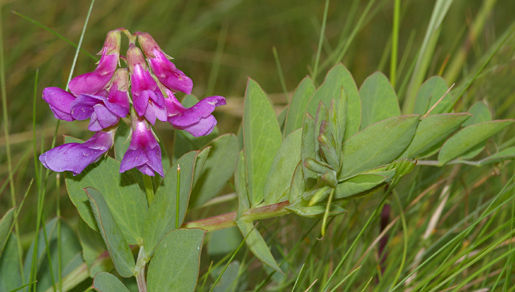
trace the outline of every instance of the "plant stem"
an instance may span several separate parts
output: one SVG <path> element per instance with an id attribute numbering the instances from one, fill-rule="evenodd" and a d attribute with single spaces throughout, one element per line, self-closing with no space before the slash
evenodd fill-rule
<path id="1" fill-rule="evenodd" d="M 148 260 L 148 259 L 145 253 L 144 248 L 145 247 L 141 246 L 139 251 L 137 260 L 135 268 L 135 272 L 134 275 L 136 278 L 138 289 L 139 292 L 146 292 L 147 290 L 147 286 L 145 278 L 145 267 Z"/>
<path id="2" fill-rule="evenodd" d="M 176 205 L 175 224 L 175 228 L 178 229 L 180 224 L 179 222 L 180 214 L 180 175 L 181 169 L 179 163 L 177 166 L 177 172 L 176 191 Z"/>
<path id="3" fill-rule="evenodd" d="M 143 179 L 145 191 L 147 198 L 148 205 L 150 206 L 154 198 L 154 192 L 152 180 L 150 176 L 144 175 L 143 174 Z"/>
<path id="4" fill-rule="evenodd" d="M 213 231 L 228 228 L 236 225 L 237 212 L 230 212 L 227 213 L 208 218 L 195 221 L 189 222 L 184 225 L 185 228 L 198 228 L 203 229 L 207 231 Z M 274 217 L 283 216 L 291 212 L 285 208 L 291 204 L 287 201 L 277 203 L 256 208 L 250 209 L 243 213 L 240 219 L 248 220 L 252 221 L 265 219 Z"/>

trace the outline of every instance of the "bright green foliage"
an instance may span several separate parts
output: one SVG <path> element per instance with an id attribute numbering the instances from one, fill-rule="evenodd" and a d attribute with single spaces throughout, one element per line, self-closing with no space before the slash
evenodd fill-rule
<path id="1" fill-rule="evenodd" d="M 232 134 L 229 134 L 218 137 L 208 144 L 208 147 L 211 147 L 206 160 L 202 167 L 198 167 L 195 169 L 201 172 L 195 176 L 195 184 L 193 189 L 190 203 L 192 207 L 200 206 L 217 195 L 233 175 L 236 167 L 239 149 L 238 142 L 236 136 Z"/>
<path id="2" fill-rule="evenodd" d="M 398 102 L 397 96 L 388 79 L 385 75 L 379 72 L 376 72 L 367 78 L 360 87 L 359 94 L 361 99 L 362 111 L 361 128 L 363 129 L 372 124 L 382 120 L 400 115 L 400 108 Z"/>
<path id="3" fill-rule="evenodd" d="M 419 89 L 416 98 L 414 112 L 416 114 L 425 114 L 437 102 L 443 97 L 448 88 L 446 81 L 441 77 L 437 76 L 433 76 L 424 82 Z M 448 104 L 449 97 L 447 95 L 431 112 L 431 114 L 436 114 L 446 112 L 445 108 L 447 108 L 446 104 Z"/>
<path id="4" fill-rule="evenodd" d="M 376 167 L 390 162 L 397 158 L 409 145 L 415 134 L 419 120 L 419 115 L 410 115 L 391 118 L 372 125 L 363 130 L 344 143 L 343 150 L 343 159 L 340 177 L 344 178 L 362 171 Z"/>
<path id="5" fill-rule="evenodd" d="M 94 166 L 90 167 L 80 175 L 74 176 L 68 176 L 65 180 L 69 197 L 76 207 L 82 219 L 93 229 L 98 230 L 94 218 L 88 199 L 83 189 L 87 187 L 92 187 L 98 190 L 102 194 L 104 199 L 112 213 L 113 218 L 125 237 L 129 244 L 135 244 L 141 241 L 143 234 L 144 220 L 148 209 L 144 193 L 138 183 L 141 179 L 137 172 L 131 171 L 119 174 L 120 162 L 110 158 L 107 158 Z"/>
<path id="6" fill-rule="evenodd" d="M 147 254 L 151 255 L 154 248 L 163 237 L 177 226 L 181 226 L 185 218 L 193 185 L 194 178 L 195 164 L 198 154 L 197 150 L 187 153 L 180 158 L 174 166 L 171 166 L 167 172 L 163 181 L 163 185 L 158 188 L 155 198 L 149 209 L 148 216 L 145 221 L 145 225 L 143 243 Z M 180 187 L 179 202 L 177 202 L 177 174 L 180 165 Z M 178 213 L 179 222 L 176 222 L 176 218 L 177 203 L 179 206 L 179 215 Z"/>
<path id="7" fill-rule="evenodd" d="M 0 220 L 0 255 L 1 257 L 4 248 L 8 240 L 11 231 L 11 227 L 13 222 L 14 216 L 14 209 L 9 209 L 3 216 Z"/>
<path id="8" fill-rule="evenodd" d="M 93 287 L 100 292 L 113 292 L 117 291 L 122 292 L 129 292 L 129 289 L 115 276 L 109 273 L 105 272 L 100 272 L 96 274 L 94 278 Z"/>
<path id="9" fill-rule="evenodd" d="M 20 273 L 18 261 L 19 255 L 17 247 L 18 240 L 14 234 L 11 234 L 7 241 L 7 243 L 4 248 L 4 252 L 0 258 L 0 291 L 11 291 L 21 286 L 23 280 Z"/>
<path id="10" fill-rule="evenodd" d="M 148 291 L 182 291 L 186 292 L 195 290 L 199 271 L 200 256 L 202 248 L 204 233 L 202 230 L 190 229 L 180 229 L 169 232 L 163 239 L 156 248 L 154 256 L 149 265 L 147 277 Z"/>
<path id="11" fill-rule="evenodd" d="M 133 275 L 135 264 L 133 256 L 130 248 L 120 229 L 115 221 L 110 209 L 104 199 L 102 193 L 92 188 L 85 188 L 90 202 L 92 211 L 93 211 L 99 231 L 103 238 L 117 272 L 123 277 L 129 277 Z"/>
<path id="12" fill-rule="evenodd" d="M 245 99 L 243 125 L 244 149 L 248 181 L 248 189 L 250 202 L 252 206 L 259 204 L 263 199 L 263 194 L 267 175 L 273 162 L 274 157 L 281 145 L 282 135 L 273 109 L 265 93 L 254 80 L 249 79 L 245 95 Z"/>
<path id="13" fill-rule="evenodd" d="M 466 127 L 457 133 L 444 144 L 438 156 L 438 160 L 442 165 L 473 149 L 490 137 L 507 127 L 513 124 L 514 120 L 497 120 L 493 121 L 488 121 L 475 124 Z"/>
<path id="14" fill-rule="evenodd" d="M 299 84 L 295 91 L 287 109 L 287 114 L 284 131 L 284 135 L 288 135 L 295 130 L 302 127 L 302 123 L 304 118 L 304 115 L 307 111 L 310 99 L 313 95 L 315 91 L 315 86 L 311 78 L 306 77 Z"/>
<path id="15" fill-rule="evenodd" d="M 273 256 L 268 246 L 262 236 L 259 232 L 255 227 L 253 223 L 242 220 L 237 220 L 237 225 L 245 239 L 247 245 L 256 257 L 269 266 L 278 272 L 282 272 L 276 261 Z"/>
<path id="16" fill-rule="evenodd" d="M 269 204 L 281 201 L 286 197 L 291 181 L 293 173 L 300 159 L 301 144 L 302 132 L 300 128 L 287 136 L 284 140 L 280 148 L 275 157 L 268 175 L 264 190 L 264 201 Z"/>
<path id="17" fill-rule="evenodd" d="M 414 137 L 412 141 L 401 157 L 406 158 L 413 158 L 424 157 L 433 152 L 447 139 L 449 135 L 456 131 L 461 124 L 471 116 L 466 113 L 458 113 L 456 114 L 443 114 L 429 115 L 421 120 L 418 126 Z"/>

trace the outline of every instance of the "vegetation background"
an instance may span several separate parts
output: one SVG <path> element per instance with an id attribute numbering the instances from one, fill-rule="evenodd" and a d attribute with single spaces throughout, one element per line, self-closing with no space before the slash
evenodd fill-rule
<path id="1" fill-rule="evenodd" d="M 279 113 L 302 78 L 313 72 L 321 31 L 324 31 L 316 80 L 319 85 L 327 70 L 340 60 L 351 71 L 358 85 L 374 71 L 390 72 L 394 0 L 348 1 L 330 1 L 324 23 L 324 1 L 263 0 L 179 1 L 132 1 L 102 0 L 94 5 L 74 74 L 91 71 L 95 66 L 93 56 L 101 46 L 107 31 L 119 27 L 149 32 L 169 55 L 174 56 L 176 65 L 194 80 L 194 94 L 200 97 L 216 94 L 228 97 L 228 105 L 217 110 L 220 132 L 237 132 L 243 110 L 243 95 L 247 77 L 253 77 L 269 93 Z M 456 237 L 456 249 L 444 250 L 443 257 L 430 260 L 419 272 L 421 290 L 429 289 L 433 283 L 447 279 L 461 289 L 478 289 L 484 287 L 510 287 L 514 237 L 513 162 L 482 167 L 466 166 L 417 171 L 405 180 L 418 182 L 415 189 L 406 182 L 405 193 L 398 193 L 399 202 L 392 201 L 392 218 L 403 215 L 392 227 L 389 245 L 390 255 L 384 272 L 393 278 L 402 259 L 406 265 L 416 263 L 416 254 L 423 248 L 440 248 Z M 23 248 L 27 249 L 35 235 L 38 191 L 35 187 L 26 189 L 35 176 L 33 149 L 49 149 L 54 134 L 56 120 L 40 97 L 43 87 L 65 85 L 85 18 L 91 1 L 21 1 L 1 1 L 1 93 L 6 103 L 1 121 L 4 131 L 0 137 L 0 214 L 20 203 L 27 190 L 27 197 L 17 221 Z M 249 253 L 240 252 L 238 258 L 237 287 L 279 289 L 295 284 L 305 289 L 316 280 L 318 284 L 326 282 L 345 253 L 351 251 L 338 279 L 350 276 L 340 289 L 371 287 L 390 289 L 391 280 L 383 280 L 374 240 L 379 236 L 379 220 L 366 229 L 361 229 L 380 199 L 372 197 L 351 201 L 348 214 L 335 218 L 326 239 L 317 241 L 318 229 L 309 230 L 316 221 L 289 216 L 260 224 L 276 254 L 282 254 L 288 273 L 270 276 Z M 515 2 L 508 0 L 457 0 L 452 3 L 439 31 L 439 36 L 424 79 L 434 75 L 443 75 L 449 84 L 464 82 L 484 60 L 504 32 L 508 38 L 495 53 L 485 69 L 477 76 L 458 107 L 465 110 L 476 101 L 485 101 L 496 119 L 515 118 Z M 405 96 L 409 80 L 429 22 L 435 1 L 400 1 L 398 52 L 395 87 L 401 99 Z M 79 218 L 63 187 L 56 189 L 55 174 L 51 174 L 45 185 L 44 220 L 59 215 L 68 225 L 77 226 Z M 60 123 L 57 143 L 64 133 L 83 138 L 87 135 L 87 123 Z M 443 211 L 434 230 L 425 235 L 428 221 L 442 202 L 440 195 L 443 185 L 450 187 L 450 195 L 442 204 Z M 189 217 L 195 218 L 230 210 L 234 202 L 194 211 Z M 216 264 L 221 254 L 212 253 L 204 257 L 200 281 L 207 279 L 206 288 L 215 277 L 201 277 L 216 272 L 206 270 L 212 260 Z M 452 259 L 451 251 L 487 253 L 476 261 Z M 481 206 L 494 201 L 502 205 L 494 212 L 483 216 Z M 514 129 L 510 129 L 496 139 L 513 144 Z M 162 127 L 159 135 L 173 139 L 171 127 Z M 351 247 L 352 239 L 363 230 L 364 235 L 357 245 Z M 34 100 L 34 83 L 37 70 L 39 78 Z M 486 270 L 481 267 L 494 261 Z M 504 187 L 511 195 L 500 192 Z M 13 185 L 8 183 L 12 173 Z"/>

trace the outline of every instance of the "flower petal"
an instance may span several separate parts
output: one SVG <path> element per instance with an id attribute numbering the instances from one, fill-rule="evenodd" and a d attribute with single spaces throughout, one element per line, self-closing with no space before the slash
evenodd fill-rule
<path id="1" fill-rule="evenodd" d="M 73 121 L 74 119 L 71 114 L 71 109 L 72 105 L 76 98 L 71 94 L 58 87 L 48 87 L 43 90 L 42 98 L 47 102 L 54 115 L 58 119 L 68 121 Z"/>
<path id="2" fill-rule="evenodd" d="M 76 95 L 83 94 L 95 94 L 100 91 L 105 87 L 112 77 L 116 69 L 118 62 L 119 54 L 113 54 L 111 55 L 103 55 L 97 67 L 94 71 L 80 75 L 72 79 L 68 85 L 71 92 Z"/>
<path id="3" fill-rule="evenodd" d="M 192 125 L 187 127 L 181 128 L 196 137 L 208 135 L 213 130 L 217 123 L 217 121 L 214 117 L 213 115 L 209 115 L 208 117 L 200 119 L 200 121 L 195 124 Z"/>
<path id="4" fill-rule="evenodd" d="M 223 105 L 225 104 L 225 98 L 221 96 L 214 96 L 210 97 L 206 97 L 190 108 L 185 109 L 182 113 L 174 116 L 169 117 L 170 123 L 175 127 L 182 128 L 187 127 L 199 122 L 202 119 L 207 117 L 214 111 L 216 106 Z"/>
<path id="5" fill-rule="evenodd" d="M 76 175 L 80 173 L 89 165 L 99 160 L 102 155 L 112 146 L 113 140 L 113 132 L 98 132 L 87 141 L 83 143 L 70 143 L 61 145 L 50 150 L 40 155 L 39 159 L 45 167 L 56 172 L 71 171 Z"/>

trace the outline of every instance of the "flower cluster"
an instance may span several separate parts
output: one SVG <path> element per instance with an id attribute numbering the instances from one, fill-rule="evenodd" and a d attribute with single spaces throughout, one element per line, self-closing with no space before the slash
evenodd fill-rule
<path id="1" fill-rule="evenodd" d="M 40 160 L 46 168 L 57 172 L 70 171 L 76 175 L 80 173 L 90 164 L 100 159 L 112 146 L 116 129 L 121 118 L 130 117 L 132 133 L 130 145 L 121 162 L 120 173 L 135 168 L 147 175 L 153 176 L 155 172 L 164 176 L 160 148 L 152 129 L 157 120 L 168 122 L 175 128 L 189 132 L 195 137 L 210 134 L 217 122 L 212 113 L 216 107 L 225 104 L 225 97 L 215 96 L 204 98 L 195 105 L 189 108 L 184 107 L 174 95 L 179 92 L 191 94 L 193 84 L 192 80 L 176 67 L 149 34 L 140 32 L 133 34 L 124 29 L 116 29 L 108 33 L 103 47 L 100 52 L 101 56 L 99 63 L 94 71 L 73 78 L 68 84 L 69 92 L 57 87 L 48 87 L 43 90 L 43 99 L 47 102 L 55 117 L 63 121 L 85 120 L 89 119 L 88 129 L 96 133 L 84 143 L 70 143 L 61 145 L 42 154 Z M 126 56 L 120 56 L 120 50 L 122 33 L 128 35 L 129 43 Z M 121 67 L 120 63 L 126 63 L 126 68 Z"/>

